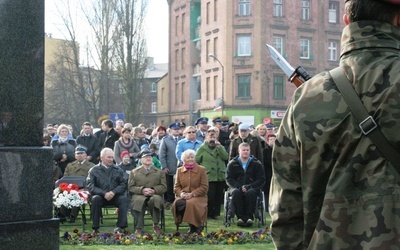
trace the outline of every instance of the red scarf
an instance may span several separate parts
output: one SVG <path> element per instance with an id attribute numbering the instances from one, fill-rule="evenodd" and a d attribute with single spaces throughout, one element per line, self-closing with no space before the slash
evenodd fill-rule
<path id="1" fill-rule="evenodd" d="M 195 164 L 190 165 L 184 164 L 183 166 L 188 170 L 192 170 L 194 168 Z"/>

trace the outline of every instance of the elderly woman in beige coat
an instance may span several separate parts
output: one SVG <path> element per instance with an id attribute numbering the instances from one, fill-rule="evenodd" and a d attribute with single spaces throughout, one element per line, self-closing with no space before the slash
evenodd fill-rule
<path id="1" fill-rule="evenodd" d="M 133 170 L 130 174 L 128 184 L 128 189 L 132 197 L 131 206 L 132 214 L 135 218 L 135 222 L 136 234 L 141 234 L 144 226 L 144 216 L 146 208 L 148 208 L 153 220 L 153 229 L 156 234 L 160 234 L 159 222 L 161 209 L 163 208 L 163 200 L 162 196 L 166 191 L 166 179 L 164 171 L 161 170 L 153 166 L 152 161 L 152 152 L 148 151 L 143 151 L 140 156 L 142 164 L 143 165 Z"/>
<path id="2" fill-rule="evenodd" d="M 198 233 L 202 231 L 202 226 L 207 219 L 207 206 L 208 178 L 204 167 L 195 163 L 195 151 L 191 149 L 182 152 L 181 159 L 184 165 L 177 169 L 174 189 L 176 196 L 175 202 L 173 203 L 172 210 L 176 225 L 186 222 L 189 223 L 190 228 L 188 233 Z"/>

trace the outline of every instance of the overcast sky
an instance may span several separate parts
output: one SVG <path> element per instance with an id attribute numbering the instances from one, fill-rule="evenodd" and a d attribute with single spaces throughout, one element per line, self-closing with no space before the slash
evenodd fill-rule
<path id="1" fill-rule="evenodd" d="M 147 39 L 148 47 L 148 56 L 154 57 L 155 63 L 168 63 L 168 7 L 167 0 L 149 0 L 148 7 L 148 11 L 146 23 L 147 23 L 147 28 L 146 28 L 148 40 Z M 63 25 L 57 15 L 58 12 L 55 6 L 59 0 L 45 0 L 45 33 L 51 33 L 54 38 L 59 38 L 64 39 L 63 30 Z M 86 42 L 85 31 L 85 24 L 81 24 L 78 28 L 82 29 L 76 33 L 78 33 L 78 40 L 82 45 Z M 71 3 L 76 3 L 76 0 L 68 0 Z M 60 0 L 63 1 L 68 1 L 66 0 Z"/>

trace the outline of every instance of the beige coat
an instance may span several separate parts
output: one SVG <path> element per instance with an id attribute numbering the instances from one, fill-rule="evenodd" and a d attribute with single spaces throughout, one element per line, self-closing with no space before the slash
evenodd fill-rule
<path id="1" fill-rule="evenodd" d="M 195 197 L 188 200 L 187 199 L 185 212 L 181 222 L 186 222 L 200 228 L 207 219 L 207 204 L 208 180 L 205 169 L 204 167 L 196 164 L 194 168 L 190 171 L 183 167 L 178 167 L 176 174 L 176 178 L 174 187 L 174 191 L 177 197 L 174 202 L 172 207 L 172 211 L 175 219 L 175 223 L 178 224 L 177 218 L 175 212 L 175 202 L 181 199 L 180 196 L 182 192 L 187 193 L 193 193 Z"/>
<path id="2" fill-rule="evenodd" d="M 153 166 L 150 169 L 148 173 L 143 166 L 133 169 L 130 174 L 128 184 L 128 189 L 132 197 L 131 204 L 131 208 L 136 211 L 141 211 L 145 201 L 148 198 L 142 194 L 142 188 L 153 188 L 156 193 L 153 197 L 155 206 L 157 209 L 161 209 L 163 205 L 163 200 L 162 196 L 166 191 L 166 181 L 165 172 Z"/>

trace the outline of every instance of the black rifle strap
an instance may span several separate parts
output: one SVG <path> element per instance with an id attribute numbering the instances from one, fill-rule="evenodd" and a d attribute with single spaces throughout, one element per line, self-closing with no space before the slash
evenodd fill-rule
<path id="1" fill-rule="evenodd" d="M 340 67 L 339 67 L 329 71 L 342 96 L 359 123 L 359 126 L 363 134 L 369 137 L 372 142 L 385 157 L 389 161 L 393 164 L 396 170 L 400 173 L 400 154 L 393 146 L 388 140 L 382 132 L 374 120 L 372 116 L 369 115 L 365 107 L 356 93 L 354 89 L 347 78 L 344 74 Z"/>

